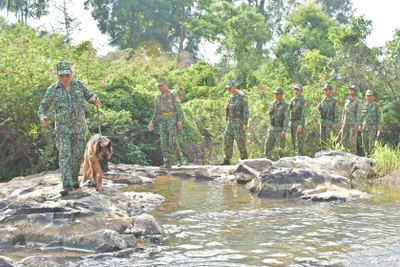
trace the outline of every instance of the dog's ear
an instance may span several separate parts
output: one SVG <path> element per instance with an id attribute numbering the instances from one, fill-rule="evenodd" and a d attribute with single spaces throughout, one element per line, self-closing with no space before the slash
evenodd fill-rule
<path id="1" fill-rule="evenodd" d="M 96 154 L 99 154 L 100 153 L 102 149 L 101 144 L 102 143 L 98 142 L 96 144 Z"/>
<path id="2" fill-rule="evenodd" d="M 107 145 L 107 147 L 110 151 L 111 149 L 111 141 L 109 141 Z"/>

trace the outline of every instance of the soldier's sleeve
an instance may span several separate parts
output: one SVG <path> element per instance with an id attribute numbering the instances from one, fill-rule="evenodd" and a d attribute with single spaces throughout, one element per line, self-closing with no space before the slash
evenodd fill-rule
<path id="1" fill-rule="evenodd" d="M 83 91 L 85 100 L 89 103 L 93 103 L 93 102 L 97 97 L 96 95 L 89 91 L 85 84 L 83 82 L 79 81 L 78 82 L 80 85 L 80 87 L 82 90 Z"/>
<path id="2" fill-rule="evenodd" d="M 156 124 L 157 120 L 157 117 L 160 112 L 159 100 L 159 96 L 157 96 L 156 101 L 155 107 L 152 119 L 151 123 L 152 122 L 154 124 Z"/>
<path id="3" fill-rule="evenodd" d="M 381 113 L 382 113 L 380 107 L 379 103 L 378 105 L 377 103 L 377 120 L 378 126 L 382 126 Z"/>
<path id="4" fill-rule="evenodd" d="M 302 108 L 301 121 L 301 125 L 304 126 L 305 126 L 306 119 L 308 107 L 308 103 L 307 100 L 304 99 L 303 107 Z"/>
<path id="5" fill-rule="evenodd" d="M 249 115 L 248 100 L 246 95 L 243 95 L 242 101 L 243 109 L 243 124 L 246 125 L 248 124 Z"/>
<path id="6" fill-rule="evenodd" d="M 47 115 L 51 105 L 53 103 L 54 97 L 54 86 L 50 86 L 47 90 L 44 97 L 41 102 L 39 108 L 38 113 L 37 113 L 40 119 L 47 119 Z"/>
<path id="7" fill-rule="evenodd" d="M 358 125 L 361 125 L 363 121 L 362 115 L 362 111 L 363 107 L 362 101 L 359 101 L 356 112 L 357 112 L 356 117 L 356 122 L 354 122 Z"/>
<path id="8" fill-rule="evenodd" d="M 337 99 L 334 104 L 333 110 L 334 108 L 333 117 L 333 122 L 336 126 L 337 125 L 339 118 L 339 102 Z"/>
<path id="9" fill-rule="evenodd" d="M 285 132 L 287 132 L 289 128 L 289 122 L 290 114 L 289 105 L 288 103 L 286 108 L 285 106 L 284 114 L 284 118 L 283 127 Z"/>
<path id="10" fill-rule="evenodd" d="M 181 104 L 180 99 L 177 93 L 175 91 L 174 95 L 175 99 L 174 98 L 175 108 L 177 115 L 178 121 L 183 121 L 184 117 L 184 115 Z"/>

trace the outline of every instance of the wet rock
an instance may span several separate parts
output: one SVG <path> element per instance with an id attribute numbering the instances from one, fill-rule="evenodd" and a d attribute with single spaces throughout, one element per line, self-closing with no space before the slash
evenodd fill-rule
<path id="1" fill-rule="evenodd" d="M 196 178 L 207 179 L 212 179 L 212 177 L 208 169 L 206 168 L 199 168 L 195 170 L 194 175 Z"/>
<path id="2" fill-rule="evenodd" d="M 333 185 L 320 185 L 313 189 L 309 190 L 305 190 L 303 196 L 302 194 L 301 199 L 309 200 L 314 201 L 346 201 L 353 198 L 357 198 L 367 194 L 355 189 L 346 189 Z"/>
<path id="3" fill-rule="evenodd" d="M 5 267 L 16 267 L 11 259 L 3 256 L 0 256 L 0 266 Z"/>
<path id="4" fill-rule="evenodd" d="M 134 227 L 132 231 L 133 233 L 136 237 L 140 237 L 143 242 L 148 242 L 161 243 L 162 239 L 162 236 L 164 233 L 162 228 L 158 221 L 152 216 L 148 214 L 142 214 L 138 216 L 137 216 L 135 220 Z"/>
<path id="5" fill-rule="evenodd" d="M 118 232 L 106 229 L 101 230 L 78 236 L 73 236 L 65 241 L 65 246 L 74 247 L 85 249 L 91 249 L 97 252 L 106 252 L 122 250 L 127 248 L 127 244 Z"/>

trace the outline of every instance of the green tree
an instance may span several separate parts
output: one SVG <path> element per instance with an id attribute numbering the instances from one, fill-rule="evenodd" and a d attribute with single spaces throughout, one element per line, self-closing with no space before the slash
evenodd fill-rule
<path id="1" fill-rule="evenodd" d="M 0 0 L 0 9 L 5 9 L 9 12 L 14 12 L 19 22 L 27 25 L 28 16 L 30 18 L 38 19 L 43 16 L 48 14 L 48 6 L 49 0 Z"/>

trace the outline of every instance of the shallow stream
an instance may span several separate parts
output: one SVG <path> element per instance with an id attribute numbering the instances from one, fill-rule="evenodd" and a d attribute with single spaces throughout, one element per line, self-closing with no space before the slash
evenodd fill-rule
<path id="1" fill-rule="evenodd" d="M 331 202 L 315 203 L 297 200 L 260 199 L 250 194 L 244 186 L 236 183 L 223 183 L 212 181 L 198 181 L 194 179 L 167 177 L 158 177 L 155 184 L 144 186 L 131 186 L 127 190 L 155 192 L 168 198 L 153 214 L 165 228 L 167 235 L 163 243 L 156 248 L 157 252 L 128 259 L 112 259 L 71 261 L 69 266 L 207 266 L 334 266 L 400 266 L 400 189 L 372 186 L 362 189 L 370 192 L 372 197 L 345 202 Z"/>

